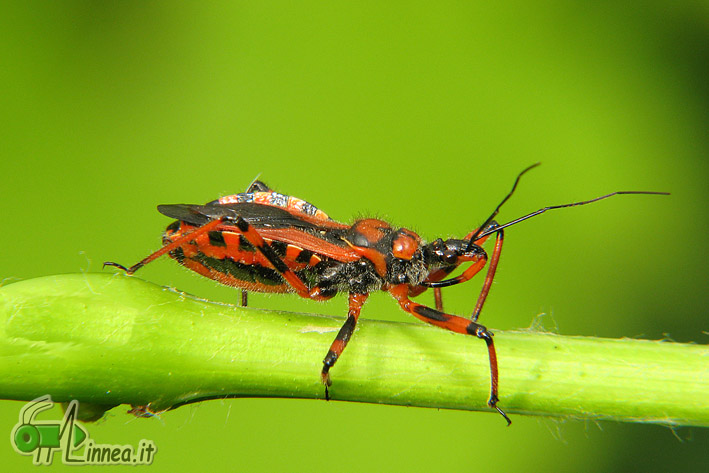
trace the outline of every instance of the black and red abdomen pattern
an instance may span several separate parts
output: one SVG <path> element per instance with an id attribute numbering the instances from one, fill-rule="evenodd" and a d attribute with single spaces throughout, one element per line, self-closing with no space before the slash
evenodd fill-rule
<path id="1" fill-rule="evenodd" d="M 274 268 L 261 252 L 256 250 L 238 231 L 220 230 L 206 233 L 170 252 L 169 256 L 188 268 L 202 275 L 226 285 L 259 292 L 291 292 L 292 288 Z M 264 238 L 285 264 L 307 283 L 315 279 L 314 268 L 326 258 L 302 248 L 276 240 Z M 169 225 L 163 237 L 163 242 L 167 244 L 184 234 L 193 231 L 196 227 L 183 222 L 176 221 Z"/>

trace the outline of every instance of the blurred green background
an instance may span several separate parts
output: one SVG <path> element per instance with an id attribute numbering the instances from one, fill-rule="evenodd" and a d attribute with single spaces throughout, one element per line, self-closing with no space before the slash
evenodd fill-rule
<path id="1" fill-rule="evenodd" d="M 461 236 L 481 222 L 508 191 L 517 172 L 537 160 L 544 165 L 528 175 L 499 218 L 505 222 L 543 206 L 594 197 L 615 190 L 671 190 L 672 197 L 626 196 L 585 207 L 553 212 L 509 229 L 500 269 L 481 321 L 498 330 L 538 326 L 564 334 L 649 338 L 708 344 L 707 305 L 709 62 L 709 5 L 705 2 L 515 2 L 493 6 L 480 2 L 361 2 L 345 5 L 328 2 L 80 2 L 5 2 L 0 13 L 1 88 L 0 167 L 2 182 L 1 278 L 6 282 L 49 274 L 100 270 L 104 259 L 131 264 L 158 247 L 166 219 L 154 210 L 158 203 L 200 203 L 243 190 L 258 175 L 277 190 L 306 199 L 339 220 L 374 215 L 413 229 L 426 238 Z M 706 471 L 709 458 L 708 430 L 514 416 L 509 429 L 498 415 L 304 400 L 244 399 L 207 402 L 163 414 L 161 419 L 134 419 L 122 405 L 89 431 L 97 443 L 136 444 L 141 437 L 154 440 L 159 450 L 151 470 L 317 471 Z M 140 277 L 211 299 L 236 303 L 239 293 L 189 273 L 165 258 L 141 270 Z M 345 315 L 346 298 L 319 305 L 290 296 L 252 295 L 252 306 Z M 370 298 L 362 317 L 411 321 L 385 293 Z M 447 309 L 468 314 L 482 280 L 446 290 Z M 0 442 L 0 463 L 13 470 L 32 469 L 31 459 L 14 454 L 8 441 Z M 22 403 L 0 401 L 0 432 L 8 436 Z M 607 396 L 633 396 L 633 392 L 609 392 Z"/>

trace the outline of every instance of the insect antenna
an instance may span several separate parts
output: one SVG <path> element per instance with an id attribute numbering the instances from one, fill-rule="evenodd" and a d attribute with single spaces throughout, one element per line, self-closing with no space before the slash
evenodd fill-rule
<path id="1" fill-rule="evenodd" d="M 521 171 L 516 178 L 512 188 L 502 201 L 500 202 L 492 213 L 471 237 L 467 250 L 470 251 L 473 246 L 475 241 L 485 235 L 493 233 L 503 228 L 499 226 L 486 230 L 487 228 L 494 219 L 502 206 L 513 194 L 521 178 L 525 173 L 541 164 L 541 162 L 538 162 Z"/>
<path id="2" fill-rule="evenodd" d="M 617 195 L 637 194 L 654 195 L 670 195 L 670 192 L 642 191 L 618 191 L 589 200 L 553 206 L 548 206 L 504 224 L 493 227 L 484 231 L 480 232 L 471 239 L 471 243 L 475 240 L 497 232 L 505 228 L 521 222 L 543 213 L 549 210 L 571 207 L 589 204 L 595 202 Z M 499 205 L 494 214 L 492 215 L 494 216 L 499 208 Z M 485 223 L 489 225 L 489 221 Z"/>

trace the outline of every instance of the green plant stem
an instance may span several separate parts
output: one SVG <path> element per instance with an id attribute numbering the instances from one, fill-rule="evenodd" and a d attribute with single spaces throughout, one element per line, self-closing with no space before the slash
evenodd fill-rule
<path id="1" fill-rule="evenodd" d="M 73 399 L 99 406 L 97 413 L 121 403 L 147 407 L 153 413 L 202 399 L 230 397 L 271 397 L 324 398 L 320 372 L 324 355 L 344 319 L 340 318 L 242 308 L 205 301 L 131 277 L 111 274 L 75 274 L 44 277 L 0 287 L 0 399 L 30 400 L 48 392 L 56 402 Z M 629 339 L 621 340 L 566 336 L 528 331 L 498 331 L 495 338 L 500 368 L 500 406 L 510 413 L 661 423 L 671 425 L 709 426 L 709 350 L 707 346 Z M 484 411 L 489 393 L 489 369 L 485 344 L 473 337 L 450 333 L 424 324 L 383 322 L 366 318 L 361 320 L 352 342 L 332 371 L 333 385 L 329 394 L 336 400 Z"/>

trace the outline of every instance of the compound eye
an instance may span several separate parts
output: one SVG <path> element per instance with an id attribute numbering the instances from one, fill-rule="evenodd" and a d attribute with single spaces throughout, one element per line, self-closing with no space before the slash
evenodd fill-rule
<path id="1" fill-rule="evenodd" d="M 458 256 L 455 251 L 449 250 L 447 250 L 443 252 L 442 258 L 445 263 L 450 264 L 454 264 L 457 262 Z"/>
<path id="2" fill-rule="evenodd" d="M 407 260 L 411 260 L 413 257 L 418 247 L 418 244 L 414 238 L 409 235 L 405 234 L 401 234 L 395 238 L 393 242 L 392 249 L 393 255 L 397 258 Z"/>

